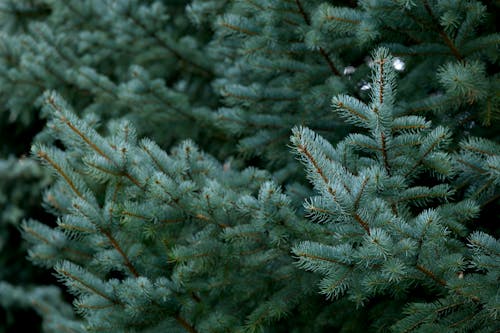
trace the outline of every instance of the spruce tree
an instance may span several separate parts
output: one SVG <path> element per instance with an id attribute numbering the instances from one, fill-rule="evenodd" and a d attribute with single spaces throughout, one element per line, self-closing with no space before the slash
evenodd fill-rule
<path id="1" fill-rule="evenodd" d="M 0 0 L 0 246 L 0 306 L 9 318 L 0 330 L 15 329 L 25 314 L 15 309 L 33 307 L 43 319 L 43 331 L 98 332 L 438 332 L 494 332 L 500 330 L 498 290 L 500 245 L 498 239 L 499 164 L 498 123 L 499 108 L 497 3 L 489 1 L 446 1 L 202 0 L 182 1 L 128 0 Z M 49 281 L 21 262 L 27 246 L 30 261 L 54 273 L 59 282 Z M 21 230 L 26 243 L 15 250 L 19 237 L 16 228 L 23 219 Z"/>
<path id="2" fill-rule="evenodd" d="M 41 212 L 42 192 L 50 181 L 48 173 L 29 157 L 29 147 L 34 135 L 41 130 L 45 116 L 40 112 L 42 93 L 48 89 L 56 89 L 75 104 L 79 113 L 88 116 L 93 113 L 98 113 L 103 121 L 115 118 L 126 117 L 133 120 L 143 133 L 152 136 L 165 145 L 185 137 L 197 138 L 203 130 L 202 126 L 191 126 L 195 114 L 203 114 L 214 103 L 215 98 L 209 83 L 213 78 L 209 62 L 198 64 L 203 54 L 202 48 L 210 41 L 210 29 L 202 28 L 208 24 L 200 22 L 198 28 L 192 22 L 183 2 L 164 3 L 147 1 L 56 1 L 34 0 L 1 0 L 0 5 L 0 140 L 0 230 L 1 266 L 10 268 L 0 271 L 0 279 L 6 282 L 0 289 L 1 306 L 0 321 L 6 323 L 5 329 L 16 329 L 9 323 L 23 321 L 13 312 L 5 308 L 13 309 L 31 304 L 20 296 L 10 297 L 12 287 L 19 296 L 23 286 L 48 280 L 25 263 L 26 246 L 19 246 L 19 221 L 32 215 L 50 225 L 53 220 Z M 202 14 L 214 8 L 221 9 L 222 2 L 211 8 L 198 6 L 194 1 L 191 12 Z M 45 133 L 39 133 L 40 141 L 50 140 Z M 160 125 L 166 122 L 170 123 L 168 130 Z"/>
<path id="3" fill-rule="evenodd" d="M 349 96 L 341 95 L 334 98 L 332 104 L 341 117 L 363 129 L 366 133 L 352 133 L 334 147 L 307 127 L 294 128 L 291 140 L 300 159 L 305 164 L 309 178 L 318 194 L 304 203 L 311 220 L 328 225 L 333 235 L 327 243 L 305 241 L 295 246 L 292 251 L 298 259 L 300 267 L 323 275 L 319 290 L 328 298 L 337 299 L 344 295 L 359 307 L 363 307 L 377 295 L 387 308 L 383 314 L 384 318 L 400 318 L 392 327 L 395 332 L 448 330 L 457 331 L 486 331 L 499 329 L 499 323 L 494 321 L 498 307 L 499 270 L 497 257 L 500 242 L 482 231 L 468 232 L 466 224 L 478 215 L 480 207 L 476 199 L 475 186 L 460 200 L 451 181 L 454 175 L 453 159 L 462 160 L 461 153 L 454 157 L 449 153 L 451 133 L 447 127 L 435 126 L 421 116 L 397 116 L 396 85 L 392 59 L 387 50 L 382 48 L 374 52 L 371 101 L 368 105 Z M 500 151 L 500 147 L 491 142 L 481 141 L 481 148 L 497 156 Z M 489 168 L 497 169 L 498 161 L 490 160 Z M 484 191 L 493 192 L 499 188 L 487 182 L 492 187 Z M 472 147 L 471 139 L 461 145 Z M 389 323 L 379 320 L 378 325 L 388 326 Z M 374 304 L 374 310 L 379 311 L 380 304 Z M 404 304 L 405 312 L 400 312 Z"/>
<path id="4" fill-rule="evenodd" d="M 331 140 L 338 141 L 352 130 L 329 110 L 330 97 L 339 94 L 346 94 L 367 101 L 370 91 L 370 51 L 381 45 L 387 47 L 395 57 L 395 65 L 404 77 L 399 86 L 400 93 L 407 97 L 399 112 L 410 115 L 422 115 L 431 112 L 439 121 L 457 127 L 457 134 L 466 127 L 469 132 L 471 123 L 490 125 L 498 118 L 498 73 L 485 70 L 498 61 L 498 33 L 494 27 L 496 5 L 490 4 L 490 14 L 487 6 L 477 1 L 334 1 L 284 1 L 257 0 L 253 1 L 236 1 L 216 23 L 218 39 L 214 42 L 214 52 L 223 53 L 225 61 L 220 64 L 221 78 L 215 82 L 226 105 L 218 111 L 217 125 L 239 135 L 239 149 L 246 154 L 268 155 L 275 165 L 290 128 L 298 124 L 306 125 Z M 481 134 L 485 136 L 485 128 L 481 127 Z"/>

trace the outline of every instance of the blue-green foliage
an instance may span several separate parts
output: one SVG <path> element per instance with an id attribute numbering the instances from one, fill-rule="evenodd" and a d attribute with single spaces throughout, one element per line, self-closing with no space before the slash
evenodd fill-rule
<path id="1" fill-rule="evenodd" d="M 446 329 L 450 331 L 493 331 L 500 328 L 498 317 L 499 302 L 498 295 L 500 241 L 482 232 L 467 233 L 467 222 L 477 217 L 480 207 L 475 199 L 496 198 L 499 192 L 498 177 L 485 170 L 483 176 L 490 176 L 479 184 L 470 186 L 462 200 L 458 200 L 453 180 L 455 175 L 454 160 L 458 163 L 464 158 L 471 159 L 475 147 L 479 148 L 478 155 L 490 153 L 490 161 L 483 164 L 494 170 L 499 151 L 494 143 L 470 139 L 462 144 L 465 153 L 453 155 L 448 152 L 451 133 L 447 128 L 433 125 L 420 116 L 397 116 L 395 73 L 391 65 L 393 60 L 386 49 L 378 49 L 373 56 L 371 103 L 365 104 L 350 97 L 343 96 L 333 97 L 332 105 L 341 117 L 367 130 L 363 133 L 352 133 L 334 147 L 308 128 L 295 127 L 291 140 L 299 158 L 306 165 L 307 174 L 317 194 L 304 203 L 306 210 L 313 221 L 327 225 L 333 236 L 326 242 L 306 241 L 294 246 L 293 251 L 301 268 L 321 274 L 323 278 L 319 284 L 320 292 L 332 299 L 346 297 L 358 306 L 364 306 L 373 298 L 381 295 L 408 299 L 405 316 L 392 326 L 395 332 L 431 332 Z M 439 289 L 431 302 L 415 302 L 412 294 L 417 287 L 427 291 Z M 464 173 L 458 179 L 473 177 Z M 478 186 L 484 187 L 479 194 Z M 427 185 L 433 179 L 433 185 Z"/>
<path id="2" fill-rule="evenodd" d="M 210 86 L 212 65 L 203 50 L 212 36 L 206 21 L 196 25 L 192 22 L 184 1 L 112 1 L 4 0 L 0 0 L 0 242 L 2 251 L 0 257 L 0 279 L 24 285 L 36 276 L 25 260 L 25 246 L 19 246 L 18 222 L 31 214 L 45 220 L 48 216 L 40 216 L 42 191 L 48 184 L 47 174 L 31 160 L 20 156 L 29 154 L 29 143 L 41 128 L 40 109 L 43 91 L 54 88 L 72 102 L 78 112 L 87 115 L 97 113 L 102 120 L 124 118 L 132 120 L 141 131 L 157 138 L 160 143 L 168 144 L 186 137 L 199 138 L 204 126 L 191 126 L 195 118 L 203 118 L 216 99 Z M 212 17 L 225 5 L 222 0 L 216 6 L 200 8 L 199 2 L 192 1 L 192 12 Z M 16 300 L 2 305 L 15 308 Z M 45 142 L 48 134 L 40 134 L 39 138 Z M 0 322 L 3 322 L 4 313 L 0 311 Z M 24 307 L 29 303 L 25 302 L 18 305 Z"/>
<path id="3" fill-rule="evenodd" d="M 60 288 L 53 286 L 28 286 L 20 287 L 1 281 L 0 284 L 0 306 L 7 308 L 15 307 L 16 308 L 33 308 L 45 319 L 43 323 L 43 330 L 46 332 L 55 332 L 61 330 L 60 322 L 63 321 L 68 332 L 77 332 L 81 331 L 81 324 L 76 318 L 69 304 L 63 301 Z M 6 329 L 10 329 L 10 321 L 19 320 L 13 315 L 6 323 L 2 323 L 1 332 L 11 332 Z M 23 327 L 19 322 L 18 326 Z M 19 314 L 17 317 L 21 317 Z"/>
<path id="4" fill-rule="evenodd" d="M 48 332 L 350 332 L 490 332 L 499 330 L 499 283 L 498 201 L 500 192 L 498 129 L 499 100 L 497 4 L 491 1 L 461 0 L 363 0 L 357 1 L 283 0 L 0 0 L 0 277 L 0 308 L 33 307 L 43 319 L 43 329 Z M 20 269 L 25 246 L 17 247 L 17 223 L 31 214 L 21 225 L 33 263 L 55 271 L 59 284 L 73 296 L 74 312 L 54 286 L 28 285 L 32 268 Z M 42 120 L 48 124 L 35 138 L 31 157 L 23 157 Z M 0 323 L 0 333 L 18 318 L 8 311 L 8 324 Z M 39 213 L 40 201 L 55 219 Z M 293 155 L 287 146 L 291 128 Z M 32 157 L 46 165 L 43 172 Z"/>
<path id="5" fill-rule="evenodd" d="M 197 137 L 201 128 L 189 126 L 195 119 L 203 120 L 209 107 L 217 101 L 209 84 L 213 78 L 212 61 L 207 61 L 205 49 L 212 33 L 202 25 L 196 26 L 191 20 L 184 1 L 173 2 L 168 4 L 158 1 L 113 1 L 109 0 L 65 1 L 26 1 L 20 3 L 12 1 L 1 1 L 5 8 L 6 26 L 15 25 L 17 29 L 5 27 L 0 42 L 0 88 L 0 101 L 12 120 L 29 125 L 36 114 L 34 107 L 40 107 L 41 95 L 46 89 L 57 89 L 60 94 L 73 101 L 77 110 L 84 113 L 93 112 L 101 114 L 103 119 L 115 118 L 125 116 L 135 122 L 141 131 L 153 135 L 161 133 L 161 142 L 166 143 L 185 137 Z M 192 12 L 202 16 L 205 12 L 194 2 Z M 168 135 L 160 124 L 172 122 Z M 24 23 L 13 24 L 22 18 Z M 40 14 L 31 17 L 31 11 Z M 219 10 L 225 2 L 219 2 Z"/>
<path id="6" fill-rule="evenodd" d="M 3 209 L 0 213 L 0 219 L 1 223 L 10 223 L 15 225 L 21 220 L 26 217 L 26 207 L 32 207 L 38 205 L 39 197 L 40 193 L 44 187 L 48 185 L 49 180 L 42 170 L 38 163 L 32 159 L 26 158 L 17 159 L 10 155 L 7 159 L 0 159 L 0 174 L 2 178 L 0 185 L 0 205 Z M 25 186 L 18 186 L 20 182 Z M 31 192 L 37 193 L 33 197 Z"/>
<path id="7" fill-rule="evenodd" d="M 477 1 L 371 1 L 347 2 L 257 0 L 253 1 L 236 1 L 216 22 L 217 39 L 213 43 L 213 52 L 225 56 L 216 68 L 221 77 L 215 83 L 227 106 L 218 110 L 218 125 L 238 136 L 240 149 L 243 153 L 267 156 L 275 165 L 278 155 L 282 160 L 288 158 L 281 154 L 290 127 L 301 123 L 333 141 L 339 141 L 350 129 L 329 111 L 328 102 L 330 96 L 340 93 L 348 94 L 364 101 L 368 99 L 369 67 L 368 51 L 379 45 L 384 45 L 396 56 L 395 63 L 404 78 L 398 88 L 406 98 L 398 107 L 397 114 L 419 115 L 433 110 L 433 117 L 460 129 L 473 122 L 492 125 L 498 117 L 498 74 L 486 72 L 486 67 L 498 62 L 499 34 L 493 30 L 479 35 L 475 32 L 489 20 L 494 20 L 484 4 Z"/>
<path id="8" fill-rule="evenodd" d="M 221 164 L 201 151 L 191 142 L 183 142 L 168 155 L 149 139 L 138 140 L 135 130 L 127 121 L 109 123 L 109 137 L 103 137 L 69 110 L 69 106 L 54 93 L 47 93 L 46 108 L 52 119 L 48 126 L 54 136 L 65 144 L 65 150 L 43 145 L 35 145 L 32 152 L 55 172 L 59 178 L 46 195 L 46 203 L 58 217 L 58 228 L 50 228 L 33 220 L 23 224 L 24 235 L 33 245 L 29 256 L 35 263 L 55 269 L 59 278 L 77 298 L 75 302 L 76 310 L 84 317 L 86 328 L 91 331 L 159 330 L 197 327 L 199 331 L 239 331 L 252 332 L 288 314 L 306 300 L 315 299 L 313 295 L 315 276 L 298 272 L 288 251 L 293 241 L 304 235 L 326 238 L 321 227 L 309 225 L 296 215 L 289 199 L 271 179 L 269 173 L 252 168 L 236 171 L 229 163 Z"/>

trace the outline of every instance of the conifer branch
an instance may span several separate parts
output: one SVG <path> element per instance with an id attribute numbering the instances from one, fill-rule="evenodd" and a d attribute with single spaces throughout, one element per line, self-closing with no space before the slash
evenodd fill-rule
<path id="1" fill-rule="evenodd" d="M 393 52 L 392 54 L 396 57 L 416 56 L 422 57 L 439 56 L 445 55 L 449 55 L 449 52 L 424 52 L 412 51 L 409 51 L 405 52 Z"/>
<path id="2" fill-rule="evenodd" d="M 445 134 L 441 134 L 436 140 L 421 156 L 413 166 L 410 170 L 405 173 L 404 177 L 408 177 L 416 168 L 422 164 L 424 160 L 437 145 L 439 144 L 440 140 L 444 139 L 446 137 Z"/>
<path id="3" fill-rule="evenodd" d="M 0 102 L 10 114 L 0 117 L 0 132 L 15 133 L 1 120 L 38 120 L 39 95 L 45 87 L 65 94 L 68 105 L 55 93 L 46 95 L 42 116 L 49 112 L 49 125 L 39 138 L 53 147 L 34 145 L 33 154 L 56 175 L 42 183 L 51 186 L 42 199 L 58 220 L 49 225 L 31 220 L 22 224 L 23 235 L 31 245 L 29 255 L 35 264 L 55 267 L 59 280 L 75 297 L 76 317 L 52 296 L 6 294 L 0 266 L 0 308 L 12 296 L 23 298 L 21 304 L 33 302 L 49 327 L 63 331 L 151 331 L 166 326 L 188 333 L 202 331 L 313 330 L 346 329 L 346 322 L 355 330 L 385 327 L 399 333 L 438 328 L 460 331 L 496 331 L 496 321 L 499 239 L 486 233 L 495 228 L 488 220 L 498 201 L 499 154 L 494 131 L 481 127 L 493 122 L 500 94 L 495 90 L 498 38 L 493 21 L 483 19 L 492 5 L 479 0 L 447 1 L 444 7 L 433 1 L 423 0 L 418 4 L 375 0 L 369 3 L 289 0 L 218 0 L 158 1 L 141 0 L 53 1 L 41 8 L 44 16 L 34 17 L 30 11 L 39 7 L 30 0 L 1 0 L 0 40 Z M 39 191 L 9 175 L 14 171 L 0 159 L 0 208 L 0 239 L 0 247 L 12 249 L 2 227 L 3 218 L 18 219 L 24 203 L 28 191 Z M 319 282 L 319 290 L 328 300 L 353 301 L 362 309 L 352 309 L 343 322 L 326 318 L 323 311 L 300 311 L 304 309 L 320 309 L 326 303 L 311 292 Z M 297 158 L 304 164 L 308 185 L 283 146 L 290 124 L 298 124 L 290 138 Z M 170 154 L 162 149 L 181 137 L 201 143 L 200 150 L 189 142 L 176 146 Z M 366 65 L 367 49 L 383 44 L 397 53 L 381 48 L 372 54 L 373 64 Z M 426 289 L 425 301 L 408 290 L 408 286 Z M 240 140 L 239 156 L 230 156 L 236 140 Z M 432 123 L 419 115 L 432 109 Z M 126 123 L 125 119 L 138 121 L 137 132 Z M 452 140 L 467 135 L 464 128 L 479 138 Z M 374 318 L 383 300 L 384 317 Z M 92 127 L 102 121 L 107 135 Z M 396 100 L 396 76 L 403 82 Z M 22 204 L 11 208 L 11 193 Z M 354 322 L 361 314 L 370 319 L 368 323 Z M 371 83 L 365 82 L 367 67 L 371 67 Z M 137 137 L 146 135 L 161 141 L 157 143 Z M 326 111 L 330 101 L 337 114 Z M 289 312 L 297 318 L 281 320 Z"/>
<path id="4" fill-rule="evenodd" d="M 127 211 L 121 211 L 121 214 L 125 216 L 128 216 L 140 219 L 144 221 L 149 221 L 150 219 L 149 217 L 141 215 Z M 184 222 L 185 220 L 186 219 L 182 219 L 178 218 L 180 219 L 163 219 L 158 221 L 161 223 L 168 224 Z"/>
<path id="5" fill-rule="evenodd" d="M 237 254 L 240 256 L 248 256 L 262 251 L 266 249 L 267 247 L 268 246 L 264 244 L 254 249 L 240 252 Z M 258 243 L 262 243 L 260 239 L 256 239 L 256 240 Z M 273 259 L 274 258 L 270 258 L 270 259 L 266 261 L 268 261 Z"/>
<path id="6" fill-rule="evenodd" d="M 142 145 L 141 146 L 142 150 L 148 155 L 153 162 L 154 164 L 163 174 L 168 175 L 170 176 L 168 172 L 166 171 L 158 160 L 152 152 L 144 144 Z"/>
<path id="7" fill-rule="evenodd" d="M 111 217 L 113 215 L 114 209 L 116 205 L 116 201 L 118 196 L 118 194 L 122 186 L 122 182 L 120 180 L 116 185 L 113 192 L 112 203 L 110 206 L 109 210 L 108 210 Z"/>
<path id="8" fill-rule="evenodd" d="M 354 209 L 357 210 L 359 206 L 360 201 L 366 187 L 370 178 L 368 175 L 363 181 L 360 189 L 354 201 Z"/>
<path id="9" fill-rule="evenodd" d="M 331 285 L 327 288 L 322 291 L 325 293 L 330 294 L 347 279 L 352 272 L 353 271 L 353 267 L 350 267 L 335 283 Z"/>
<path id="10" fill-rule="evenodd" d="M 381 148 L 377 146 L 365 144 L 365 143 L 354 140 L 351 140 L 352 144 L 359 147 L 364 148 L 368 150 L 377 151 L 381 151 Z"/>
<path id="11" fill-rule="evenodd" d="M 481 204 L 481 207 L 483 207 L 495 202 L 496 201 L 499 199 L 500 199 L 500 193 L 498 193 Z"/>
<path id="12" fill-rule="evenodd" d="M 455 58 L 460 61 L 461 61 L 465 60 L 456 47 L 453 42 L 439 24 L 437 19 L 432 11 L 432 9 L 429 4 L 427 0 L 422 0 L 423 3 L 426 11 L 431 19 L 433 24 L 437 30 L 439 34 L 444 41 L 445 43 L 450 49 Z"/>
<path id="13" fill-rule="evenodd" d="M 253 100 L 257 102 L 274 101 L 296 101 L 300 98 L 296 97 L 273 97 L 269 96 L 263 97 L 255 97 L 235 94 L 227 91 L 228 90 L 224 90 L 221 92 L 224 97 L 229 97 L 242 100 Z"/>
<path id="14" fill-rule="evenodd" d="M 75 69 L 80 69 L 81 65 L 76 59 L 68 57 L 66 54 L 62 53 L 58 46 L 51 40 L 46 38 L 43 33 L 39 35 L 46 43 L 52 47 L 59 56 L 59 57 L 65 61 Z M 94 78 L 90 75 L 89 75 L 84 71 L 79 70 L 78 73 L 83 76 L 87 79 L 92 82 L 93 85 L 97 86 L 107 93 L 114 97 L 118 97 L 116 93 L 112 90 L 111 90 L 104 86 L 98 81 L 94 80 Z M 45 68 L 45 69 L 55 76 L 60 81 L 65 83 L 70 86 L 75 86 L 79 92 L 87 92 L 81 89 L 72 82 L 70 82 L 65 78 L 59 75 L 59 74 L 49 67 Z"/>
<path id="15" fill-rule="evenodd" d="M 163 98 L 155 91 L 151 89 L 149 89 L 149 90 L 153 96 L 154 97 L 159 101 L 164 104 L 169 108 L 170 108 L 175 111 L 182 116 L 188 119 L 188 120 L 195 121 L 195 117 L 189 113 L 174 104 L 167 100 Z"/>
<path id="16" fill-rule="evenodd" d="M 100 232 L 104 235 L 106 236 L 110 243 L 117 251 L 122 257 L 125 263 L 125 265 L 129 270 L 136 278 L 140 276 L 139 275 L 137 271 L 131 262 L 126 254 L 113 236 L 110 231 L 107 230 L 99 226 L 96 226 L 99 231 Z M 73 203 L 73 207 L 79 211 L 84 217 L 85 215 L 81 209 L 81 206 L 76 203 Z"/>
<path id="17" fill-rule="evenodd" d="M 218 116 L 217 119 L 223 121 L 231 122 L 236 123 L 242 126 L 249 126 L 257 128 L 263 128 L 282 129 L 286 127 L 283 125 L 278 124 L 274 123 L 270 124 L 261 124 L 263 125 L 253 122 L 248 122 L 246 121 L 233 118 L 229 118 L 224 116 Z"/>
<path id="18" fill-rule="evenodd" d="M 222 229 L 230 227 L 231 226 L 224 223 L 221 223 L 214 220 L 213 218 L 205 216 L 206 215 L 200 214 L 195 214 L 194 217 L 201 220 L 209 222 L 213 222 L 219 227 Z"/>
<path id="19" fill-rule="evenodd" d="M 7 78 L 7 81 L 8 80 L 14 84 L 25 85 L 32 85 L 37 87 L 43 90 L 47 89 L 46 88 L 43 84 L 43 83 L 33 80 L 26 80 L 18 79 L 14 80 L 10 78 Z"/>
<path id="20" fill-rule="evenodd" d="M 101 150 L 87 137 L 66 118 L 67 117 L 62 116 L 60 108 L 51 96 L 47 99 L 54 109 L 59 111 L 61 120 L 86 143 L 102 156 L 111 161 L 111 159 Z M 135 277 L 140 277 L 137 271 L 130 261 L 128 257 L 114 238 L 109 231 L 99 228 L 100 231 L 107 237 L 111 244 L 119 253 L 123 257 L 126 266 Z M 85 201 L 87 201 L 78 190 L 75 185 L 62 169 L 62 168 L 49 158 L 45 152 L 39 151 L 37 154 L 55 168 L 58 172 L 68 184 L 78 197 L 82 198 Z M 73 204 L 74 207 L 78 209 L 80 208 L 78 204 Z M 133 182 L 141 188 L 140 184 Z M 134 178 L 128 177 L 126 177 L 131 180 Z"/>
<path id="21" fill-rule="evenodd" d="M 448 327 L 451 328 L 459 327 L 459 325 L 473 319 L 478 313 L 479 312 L 474 312 L 474 313 L 470 315 L 460 319 L 461 320 L 455 321 L 453 324 L 449 324 Z M 498 330 L 494 333 L 499 333 L 499 330 Z"/>
<path id="22" fill-rule="evenodd" d="M 353 216 L 355 219 L 362 227 L 367 233 L 369 236 L 371 233 L 370 228 L 368 223 L 362 219 L 362 218 L 356 211 L 355 213 L 354 211 Z"/>
<path id="23" fill-rule="evenodd" d="M 47 153 L 40 150 L 40 151 L 37 152 L 37 156 L 42 159 L 44 160 L 56 170 L 59 175 L 63 178 L 70 187 L 72 190 L 78 197 L 83 198 L 83 196 L 71 179 L 62 169 L 58 164 L 49 157 Z"/>
<path id="24" fill-rule="evenodd" d="M 322 257 L 315 255 L 310 254 L 305 252 L 298 252 L 294 251 L 294 254 L 297 256 L 315 260 L 318 260 L 325 261 L 337 264 L 346 265 L 346 266 L 348 265 L 340 261 L 334 259 Z"/>
<path id="25" fill-rule="evenodd" d="M 23 226 L 23 231 L 26 232 L 31 235 L 37 239 L 41 240 L 42 242 L 48 245 L 52 243 L 45 237 L 44 237 L 37 232 L 32 228 L 26 225 Z M 88 259 L 92 258 L 92 256 L 87 253 L 82 252 L 70 247 L 62 247 L 61 251 L 66 252 L 71 252 L 78 256 L 87 258 Z"/>
<path id="26" fill-rule="evenodd" d="M 297 6 L 299 11 L 307 25 L 311 25 L 310 19 L 306 12 L 304 10 L 300 1 L 301 0 L 295 0 L 295 2 Z"/>
<path id="27" fill-rule="evenodd" d="M 425 323 L 429 319 L 425 316 L 424 315 L 421 319 L 415 322 L 401 333 L 407 333 L 412 332 L 418 327 Z M 461 301 L 460 303 L 456 303 L 449 305 L 444 306 L 438 309 L 433 310 L 437 313 L 437 314 L 448 311 L 453 308 L 464 304 Z"/>
<path id="28" fill-rule="evenodd" d="M 60 204 L 52 194 L 48 193 L 45 197 L 46 202 L 50 204 L 51 206 L 57 210 L 62 213 L 68 213 L 68 211 L 67 209 L 62 207 Z"/>
<path id="29" fill-rule="evenodd" d="M 89 234 L 95 232 L 95 230 L 72 225 L 71 225 L 63 222 L 59 224 L 59 228 L 60 227 L 65 230 L 70 231 L 76 231 L 82 233 L 87 233 Z"/>
<path id="30" fill-rule="evenodd" d="M 298 151 L 304 154 L 313 166 L 318 174 L 319 174 L 324 183 L 327 187 L 327 189 L 330 194 L 334 199 L 336 202 L 336 194 L 334 190 L 329 186 L 329 182 L 323 171 L 319 166 L 317 162 L 312 155 L 304 145 L 300 144 L 297 147 Z"/>
<path id="31" fill-rule="evenodd" d="M 224 22 L 220 25 L 231 30 L 237 31 L 237 32 L 251 36 L 253 36 L 260 35 L 256 32 L 246 29 L 234 25 Z"/>
<path id="32" fill-rule="evenodd" d="M 358 112 L 353 108 L 348 106 L 340 101 L 337 101 L 336 106 L 340 109 L 346 110 L 357 117 L 361 118 L 363 121 L 367 121 L 368 119 L 367 117 L 359 112 Z"/>
<path id="33" fill-rule="evenodd" d="M 340 71 L 337 69 L 327 52 L 321 47 L 319 47 L 319 51 L 322 57 L 324 58 L 333 74 L 336 76 L 340 77 L 341 75 Z M 295 2 L 298 8 L 300 13 L 307 25 L 311 26 L 311 22 L 309 17 L 305 11 L 300 1 L 301 0 L 295 0 Z"/>
<path id="34" fill-rule="evenodd" d="M 358 20 L 353 20 L 340 17 L 337 17 L 332 15 L 328 15 L 327 14 L 326 19 L 331 20 L 348 23 L 356 25 L 360 23 L 360 21 Z"/>
<path id="35" fill-rule="evenodd" d="M 379 101 L 380 105 L 383 105 L 384 101 L 384 89 L 385 81 L 384 83 L 385 78 L 384 69 L 384 65 L 386 61 L 385 57 L 381 59 L 376 61 L 379 66 L 379 76 L 380 76 L 378 81 L 379 93 Z"/>
<path id="36" fill-rule="evenodd" d="M 474 192 L 471 197 L 473 198 L 477 198 L 482 192 L 486 190 L 493 184 L 495 180 L 492 178 L 486 182 L 478 189 L 475 191 Z"/>
<path id="37" fill-rule="evenodd" d="M 190 294 L 191 297 L 195 302 L 200 303 L 202 302 L 202 299 L 197 295 L 196 294 L 193 290 Z"/>
<path id="38" fill-rule="evenodd" d="M 136 278 L 140 276 L 136 269 L 118 243 L 109 231 L 105 230 L 101 230 L 103 233 L 109 240 L 113 247 L 117 250 L 124 260 L 126 266 L 133 275 Z"/>
<path id="39" fill-rule="evenodd" d="M 384 167 L 389 176 L 391 176 L 391 168 L 389 164 L 388 155 L 386 144 L 386 140 L 385 135 L 383 131 L 382 130 L 380 134 L 381 138 L 381 150 L 383 158 L 384 163 Z"/>
<path id="40" fill-rule="evenodd" d="M 431 271 L 425 267 L 417 263 L 416 268 L 434 281 L 440 285 L 447 288 L 448 287 L 448 283 L 443 279 L 438 277 Z M 464 293 L 461 289 L 452 289 L 459 295 L 468 298 L 475 302 L 480 302 L 480 298 L 476 296 L 472 295 L 468 295 Z"/>
<path id="41" fill-rule="evenodd" d="M 332 216 L 336 214 L 334 212 L 327 209 L 318 207 L 311 205 L 312 206 L 308 206 L 308 210 L 315 212 L 321 213 L 323 214 L 327 214 Z"/>
<path id="42" fill-rule="evenodd" d="M 250 0 L 246 0 L 244 1 L 250 4 L 259 10 L 263 11 L 267 9 L 263 6 L 262 6 L 254 1 Z"/>
<path id="43" fill-rule="evenodd" d="M 419 264 L 417 264 L 416 267 L 417 269 L 433 280 L 440 285 L 444 287 L 448 286 L 447 285 L 446 281 L 442 279 L 437 277 L 434 273 L 425 267 Z"/>
<path id="44" fill-rule="evenodd" d="M 92 163 L 88 161 L 86 161 L 86 163 L 88 166 L 93 168 L 101 172 L 117 177 L 123 176 L 122 172 L 116 172 L 106 169 L 105 168 L 94 163 Z"/>
<path id="45" fill-rule="evenodd" d="M 27 226 L 25 226 L 23 230 L 39 240 L 46 244 L 50 244 L 50 241 L 45 237 L 41 235 L 37 232 L 31 228 Z"/>
<path id="46" fill-rule="evenodd" d="M 407 201 L 412 202 L 422 199 L 423 199 L 439 198 L 443 196 L 439 193 L 423 193 L 421 194 L 409 196 L 406 196 L 402 198 L 397 198 L 396 202 L 398 203 Z"/>
<path id="47" fill-rule="evenodd" d="M 90 147 L 96 152 L 107 160 L 111 162 L 116 165 L 116 163 L 108 156 L 94 143 L 83 133 L 68 119 L 64 116 L 61 109 L 54 99 L 52 94 L 46 100 L 59 114 L 59 119 L 65 124 L 86 143 Z M 141 183 L 124 170 L 120 173 L 124 176 L 137 186 L 144 190 L 144 186 L 140 184 Z"/>
<path id="48" fill-rule="evenodd" d="M 126 171 L 122 171 L 124 172 L 120 173 L 133 183 L 139 188 L 144 190 L 144 187 L 140 182 L 127 172 Z"/>
<path id="49" fill-rule="evenodd" d="M 468 144 L 464 144 L 463 146 L 462 144 L 462 149 L 476 153 L 489 156 L 498 156 L 498 153 L 485 149 L 481 149 L 478 147 L 477 146 Z"/>
<path id="50" fill-rule="evenodd" d="M 322 48 L 324 47 L 319 47 L 319 51 L 327 63 L 330 69 L 334 74 L 335 75 L 340 77 L 341 75 L 341 74 L 334 64 L 327 52 Z"/>
<path id="51" fill-rule="evenodd" d="M 426 125 L 419 124 L 415 125 L 413 124 L 409 124 L 411 125 L 393 125 L 391 129 L 391 132 L 395 132 L 407 130 L 422 130 L 428 128 Z"/>
<path id="52" fill-rule="evenodd" d="M 449 100 L 444 98 L 437 102 L 419 107 L 412 108 L 408 109 L 408 111 L 404 113 L 407 114 L 411 114 L 422 113 L 429 110 L 436 109 L 446 104 L 447 103 L 449 103 Z"/>
<path id="53" fill-rule="evenodd" d="M 67 270 L 62 269 L 62 268 L 58 270 L 58 273 L 63 275 L 72 280 L 76 281 L 81 284 L 86 288 L 96 294 L 116 305 L 120 305 L 120 302 L 112 298 L 95 288 L 90 284 L 67 271 Z"/>
<path id="54" fill-rule="evenodd" d="M 204 77 L 210 78 L 214 75 L 210 70 L 199 64 L 187 58 L 180 53 L 158 36 L 156 32 L 152 32 L 143 24 L 132 15 L 131 16 L 127 11 L 126 15 L 136 26 L 140 28 L 146 33 L 150 36 L 154 38 L 159 44 L 175 56 L 180 62 L 186 63 L 190 65 L 199 71 Z"/>
<path id="55" fill-rule="evenodd" d="M 101 156 L 109 160 L 110 160 L 108 156 L 104 154 L 101 149 L 100 149 L 76 127 L 63 115 L 63 111 L 55 100 L 52 94 L 45 100 L 51 105 L 53 109 L 57 111 L 59 119 L 65 124 L 74 132 L 86 143 Z"/>
<path id="56" fill-rule="evenodd" d="M 320 176 L 326 186 L 327 190 L 332 197 L 335 202 L 338 202 L 337 198 L 336 191 L 333 190 L 329 184 L 329 182 L 323 170 L 319 166 L 318 162 L 314 158 L 305 146 L 301 144 L 297 144 L 297 150 L 305 155 L 308 160 L 312 164 L 316 171 Z M 352 212 L 352 216 L 360 225 L 367 233 L 370 236 L 370 228 L 368 223 L 362 219 L 362 217 L 356 212 Z"/>

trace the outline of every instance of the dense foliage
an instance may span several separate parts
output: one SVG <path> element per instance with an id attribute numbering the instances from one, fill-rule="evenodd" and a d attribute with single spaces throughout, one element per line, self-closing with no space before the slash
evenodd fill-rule
<path id="1" fill-rule="evenodd" d="M 29 330 L 81 332 L 494 332 L 500 330 L 500 248 L 498 220 L 500 190 L 499 95 L 497 3 L 488 1 L 456 0 L 389 1 L 221 0 L 0 0 L 0 333 L 21 329 L 20 323 L 35 311 L 43 323 Z M 55 273 L 55 280 L 22 259 L 27 255 L 32 263 Z"/>

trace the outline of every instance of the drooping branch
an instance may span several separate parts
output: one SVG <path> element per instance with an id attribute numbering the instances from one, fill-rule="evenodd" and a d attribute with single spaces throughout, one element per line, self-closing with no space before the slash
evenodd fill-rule
<path id="1" fill-rule="evenodd" d="M 424 7 L 432 21 L 435 28 L 439 34 L 451 51 L 454 56 L 457 60 L 462 61 L 463 57 L 456 47 L 453 42 L 447 34 L 442 28 L 439 24 L 437 19 L 434 14 L 427 0 L 423 0 Z"/>
<path id="2" fill-rule="evenodd" d="M 325 48 L 319 47 L 319 51 L 322 57 L 324 58 L 333 74 L 336 76 L 341 76 L 340 72 L 336 67 L 328 54 L 324 49 Z M 301 0 L 295 0 L 295 1 L 300 13 L 307 25 L 311 25 L 311 22 L 309 17 L 305 11 L 300 1 Z"/>

